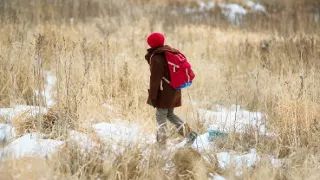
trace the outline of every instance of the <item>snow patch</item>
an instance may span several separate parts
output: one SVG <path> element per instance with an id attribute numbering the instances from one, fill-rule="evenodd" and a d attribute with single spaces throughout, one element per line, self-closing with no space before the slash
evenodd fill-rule
<path id="1" fill-rule="evenodd" d="M 150 144 L 155 142 L 155 136 L 150 134 L 147 134 L 143 132 L 141 127 L 135 124 L 133 124 L 127 121 L 117 120 L 115 120 L 115 122 L 111 124 L 112 123 L 102 123 L 94 124 L 93 127 L 96 131 L 99 136 L 105 141 L 112 144 L 113 149 L 116 150 L 122 145 L 127 145 L 136 143 L 140 145 L 141 144 Z"/>
<path id="2" fill-rule="evenodd" d="M 114 109 L 113 106 L 109 105 L 111 104 L 105 103 L 104 102 L 103 107 L 111 111 L 115 110 Z"/>
<path id="3" fill-rule="evenodd" d="M 224 177 L 217 174 L 214 174 L 210 173 L 209 176 L 210 174 L 210 178 L 207 179 L 209 180 L 226 180 Z"/>
<path id="4" fill-rule="evenodd" d="M 243 16 L 247 14 L 247 10 L 245 9 L 241 6 L 237 4 L 228 4 L 220 3 L 219 5 L 221 8 L 222 9 L 222 13 L 227 17 L 229 21 L 236 24 L 237 25 L 241 24 L 242 18 Z"/>
<path id="5" fill-rule="evenodd" d="M 12 108 L 0 108 L 0 116 L 4 117 L 5 119 L 10 121 L 16 116 L 24 112 L 31 112 L 27 114 L 27 117 L 32 117 L 37 115 L 38 114 L 43 114 L 47 112 L 47 109 L 43 107 L 36 106 L 18 105 Z"/>
<path id="6" fill-rule="evenodd" d="M 314 7 L 313 14 L 313 18 L 315 23 L 318 23 L 320 18 L 320 8 Z"/>
<path id="7" fill-rule="evenodd" d="M 30 133 L 29 133 L 15 140 L 3 149 L 0 153 L 0 159 L 9 158 L 14 158 L 12 159 L 19 158 L 25 156 L 36 156 L 45 157 L 56 150 L 56 149 L 64 143 L 63 141 L 54 140 L 50 139 L 42 139 L 43 135 L 44 134 Z"/>
<path id="8" fill-rule="evenodd" d="M 280 168 L 282 165 L 282 161 L 279 159 L 272 157 L 271 158 L 271 162 L 272 166 L 276 168 Z"/>
<path id="9" fill-rule="evenodd" d="M 52 96 L 53 89 L 57 79 L 56 78 L 51 72 L 48 72 L 46 73 L 47 77 L 47 82 L 46 87 L 44 93 L 44 95 L 46 99 L 46 103 L 48 107 L 53 106 L 55 102 Z"/>
<path id="10" fill-rule="evenodd" d="M 208 133 L 204 133 L 206 134 L 199 135 L 191 146 L 193 148 L 199 151 L 203 151 L 208 150 L 211 146 L 212 148 L 214 144 L 213 142 L 209 140 L 209 136 Z M 168 148 L 172 151 L 177 150 L 177 149 L 185 147 L 187 143 L 187 141 L 186 139 L 181 142 L 171 147 Z"/>
<path id="11" fill-rule="evenodd" d="M 87 150 L 91 150 L 95 145 L 96 147 L 96 143 L 94 143 L 92 139 L 87 135 L 83 133 L 73 130 L 69 132 L 69 140 L 71 140 L 75 142 L 77 142 L 81 149 Z"/>
<path id="12" fill-rule="evenodd" d="M 52 96 L 52 92 L 55 84 L 56 84 L 56 77 L 50 72 L 46 72 L 46 82 L 44 91 L 40 93 L 38 90 L 34 90 L 35 95 L 38 97 L 40 96 L 40 95 L 45 97 L 45 101 L 48 108 L 49 107 L 53 105 L 54 105 L 55 102 Z"/>
<path id="13" fill-rule="evenodd" d="M 259 3 L 256 3 L 252 1 L 248 1 L 247 4 L 247 6 L 251 8 L 254 12 L 261 12 L 267 15 L 268 15 L 268 13 L 265 7 Z"/>
<path id="14" fill-rule="evenodd" d="M 236 175 L 239 176 L 242 174 L 242 168 L 250 168 L 256 165 L 261 159 L 256 150 L 257 149 L 250 149 L 249 153 L 241 155 L 238 155 L 234 153 L 228 152 L 221 152 L 216 154 L 218 159 L 219 167 L 223 169 L 225 169 L 231 166 L 232 165 L 234 165 L 236 169 Z M 282 163 L 280 159 L 277 159 L 272 156 L 268 155 L 264 155 L 263 157 L 267 158 L 270 162 L 273 167 L 277 168 L 281 167 Z"/>
<path id="15" fill-rule="evenodd" d="M 9 141 L 13 138 L 12 128 L 13 127 L 7 124 L 0 124 L 0 144 L 4 144 Z"/>
<path id="16" fill-rule="evenodd" d="M 199 2 L 199 10 L 202 11 L 208 11 L 212 9 L 214 9 L 215 5 L 215 2 Z"/>
<path id="17" fill-rule="evenodd" d="M 252 112 L 241 109 L 239 105 L 232 105 L 231 108 L 223 108 L 217 104 L 216 111 L 207 110 L 203 109 L 199 109 L 198 111 L 201 121 L 205 122 L 208 126 L 208 130 L 214 130 L 223 132 L 227 133 L 228 132 L 233 132 L 242 133 L 249 129 L 247 128 L 254 129 L 262 135 L 266 135 L 266 129 L 264 119 L 264 115 L 259 112 Z"/>
<path id="18" fill-rule="evenodd" d="M 212 141 L 211 143 L 209 139 L 209 135 L 210 134 L 206 133 L 204 134 L 203 134 L 197 137 L 197 138 L 194 142 L 192 146 L 192 147 L 197 149 L 198 150 L 204 150 L 208 149 L 214 145 Z"/>
<path id="19" fill-rule="evenodd" d="M 185 7 L 184 9 L 185 13 L 192 13 L 197 11 L 193 8 Z"/>
<path id="20" fill-rule="evenodd" d="M 244 167 L 250 168 L 251 167 L 257 163 L 259 160 L 260 162 L 260 157 L 257 153 L 255 149 L 251 149 L 249 153 L 242 155 L 235 155 L 228 152 L 225 152 L 217 153 L 217 156 L 220 168 L 225 169 L 229 166 L 233 164 L 236 166 L 237 175 L 241 175 L 241 169 Z"/>

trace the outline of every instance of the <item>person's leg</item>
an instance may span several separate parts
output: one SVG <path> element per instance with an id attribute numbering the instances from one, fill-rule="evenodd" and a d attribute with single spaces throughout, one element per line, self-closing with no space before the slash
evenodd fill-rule
<path id="1" fill-rule="evenodd" d="M 156 119 L 159 126 L 157 132 L 157 142 L 163 144 L 167 143 L 166 142 L 167 135 L 166 133 L 167 129 L 166 118 L 168 113 L 168 109 L 165 109 L 157 108 L 156 113 Z"/>
<path id="2" fill-rule="evenodd" d="M 168 110 L 167 117 L 170 122 L 174 124 L 177 129 L 178 133 L 183 136 L 186 137 L 188 137 L 190 132 L 190 128 L 187 123 L 186 123 L 180 119 L 177 115 L 174 114 L 174 110 L 175 109 L 171 108 L 169 109 Z"/>

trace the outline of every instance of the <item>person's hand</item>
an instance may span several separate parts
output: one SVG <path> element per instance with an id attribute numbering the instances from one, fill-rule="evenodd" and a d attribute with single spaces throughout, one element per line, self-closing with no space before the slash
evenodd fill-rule
<path id="1" fill-rule="evenodd" d="M 156 99 L 152 99 L 151 102 L 152 106 L 155 108 L 156 108 L 157 100 Z"/>

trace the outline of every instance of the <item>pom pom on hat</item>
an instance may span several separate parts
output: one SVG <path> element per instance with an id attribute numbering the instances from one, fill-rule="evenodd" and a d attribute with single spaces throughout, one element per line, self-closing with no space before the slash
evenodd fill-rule
<path id="1" fill-rule="evenodd" d="M 164 35 L 158 32 L 153 32 L 155 33 L 152 33 L 148 36 L 147 41 L 148 45 L 152 48 L 157 47 L 164 46 L 165 39 Z"/>

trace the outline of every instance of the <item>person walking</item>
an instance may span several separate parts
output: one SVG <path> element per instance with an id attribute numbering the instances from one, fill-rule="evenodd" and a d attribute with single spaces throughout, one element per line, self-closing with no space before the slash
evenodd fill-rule
<path id="1" fill-rule="evenodd" d="M 168 52 L 174 55 L 178 55 L 181 53 L 179 51 L 165 44 L 165 38 L 163 34 L 156 32 L 150 34 L 147 38 L 147 44 L 151 47 L 147 51 L 145 58 L 150 66 L 150 81 L 148 93 L 149 93 L 147 103 L 155 108 L 156 108 L 156 120 L 158 125 L 157 136 L 157 142 L 162 145 L 166 145 L 167 135 L 167 118 L 176 128 L 178 133 L 184 137 L 187 138 L 187 142 L 192 143 L 198 135 L 191 130 L 188 124 L 182 120 L 174 113 L 174 109 L 182 105 L 181 100 L 181 88 L 173 88 L 171 82 L 172 78 L 170 75 L 171 71 L 178 71 L 172 68 L 178 68 L 178 66 L 168 61 L 166 54 Z M 190 76 L 195 77 L 191 69 L 192 75 L 187 74 L 190 82 Z M 173 65 L 170 70 L 169 66 Z"/>

